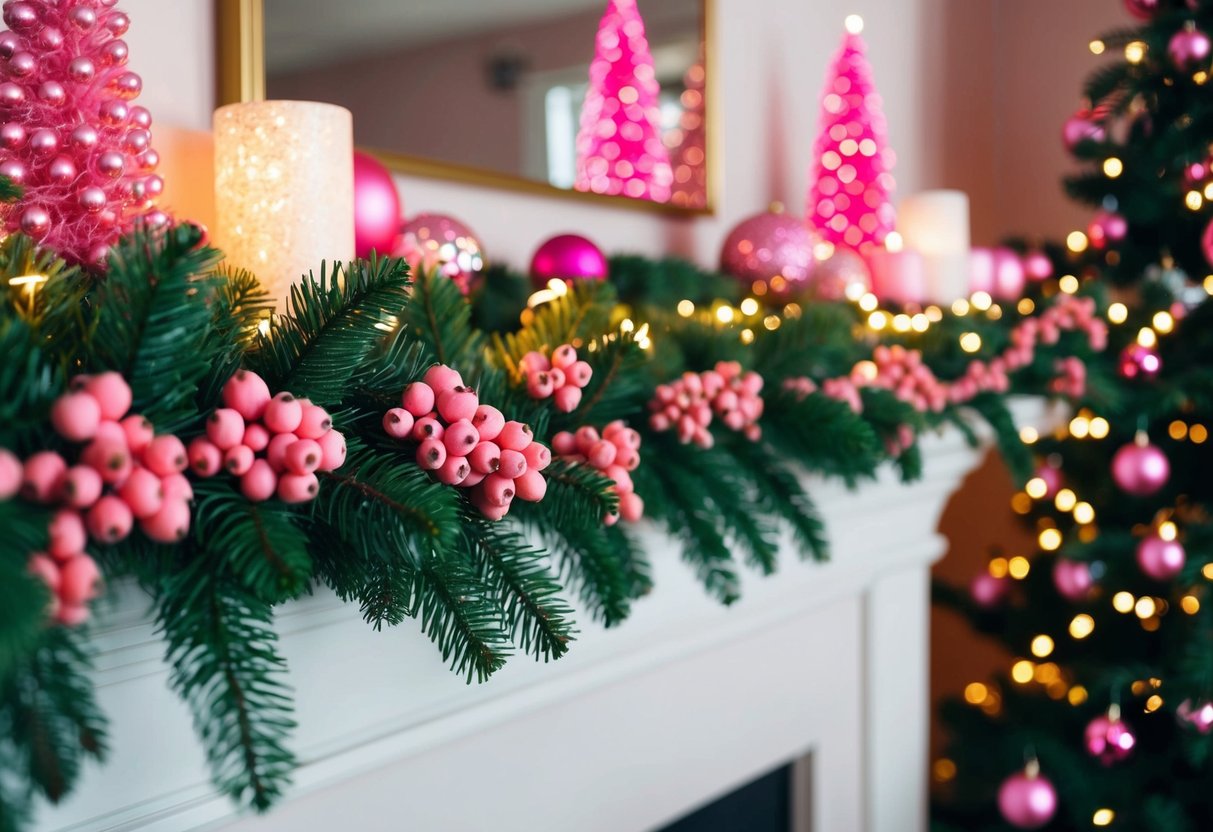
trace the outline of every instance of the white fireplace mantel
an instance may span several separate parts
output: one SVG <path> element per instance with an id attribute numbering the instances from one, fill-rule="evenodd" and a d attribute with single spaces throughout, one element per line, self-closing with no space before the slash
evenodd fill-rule
<path id="1" fill-rule="evenodd" d="M 155 830 L 227 829 L 248 832 L 335 830 L 352 823 L 362 832 L 522 832 L 630 832 L 655 828 L 780 765 L 799 759 L 798 832 L 922 832 L 926 822 L 929 566 L 945 549 L 935 527 L 946 501 L 979 458 L 955 430 L 924 439 L 925 477 L 911 486 L 901 485 L 891 470 L 853 492 L 833 483 L 812 482 L 811 490 L 826 521 L 834 559 L 824 564 L 801 562 L 786 538 L 779 573 L 768 579 L 746 574 L 742 601 L 727 609 L 708 598 L 668 537 L 651 527 L 641 532 L 652 562 L 655 588 L 622 626 L 607 632 L 584 617 L 569 656 L 547 665 L 519 655 L 486 684 L 466 686 L 445 665 L 413 620 L 378 635 L 327 591 L 282 608 L 277 624 L 296 693 L 300 766 L 290 796 L 267 817 L 241 816 L 211 787 L 186 707 L 168 691 L 162 644 L 148 622 L 145 600 L 127 593 L 98 621 L 96 682 L 102 706 L 113 720 L 111 761 L 87 769 L 81 789 L 62 805 L 39 813 L 38 830 Z M 1020 421 L 1039 422 L 1040 406 L 1025 401 Z"/>

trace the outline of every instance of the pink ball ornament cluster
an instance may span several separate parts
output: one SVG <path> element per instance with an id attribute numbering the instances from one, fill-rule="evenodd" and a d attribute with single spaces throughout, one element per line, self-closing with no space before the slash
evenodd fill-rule
<path id="1" fill-rule="evenodd" d="M 417 442 L 416 459 L 419 466 L 432 473 L 439 482 L 471 490 L 471 502 L 490 520 L 499 520 L 505 516 L 515 498 L 531 502 L 543 500 L 548 484 L 541 473 L 551 462 L 551 452 L 546 446 L 536 441 L 529 426 L 516 421 L 507 421 L 498 408 L 480 402 L 475 391 L 465 385 L 459 373 L 446 365 L 435 365 L 426 372 L 422 381 L 409 384 L 402 393 L 401 407 L 388 410 L 382 421 L 384 431 L 392 438 Z"/>
<path id="2" fill-rule="evenodd" d="M 160 159 L 151 145 L 151 115 L 145 108 L 129 104 L 143 89 L 140 76 L 125 69 L 130 49 L 122 38 L 130 25 L 127 15 L 113 7 L 116 0 L 6 0 L 2 15 L 9 30 L 0 34 L 0 172 L 25 188 L 23 198 L 5 213 L 5 229 L 30 235 L 71 262 L 103 267 L 111 244 L 141 216 L 150 226 L 167 223 L 167 215 L 154 209 L 154 199 L 162 192 L 163 182 L 154 172 Z"/>
<path id="3" fill-rule="evenodd" d="M 680 444 L 693 443 L 704 449 L 713 447 L 714 439 L 709 429 L 715 417 L 719 418 L 729 430 L 743 433 L 751 442 L 761 439 L 761 427 L 757 424 L 765 407 L 760 395 L 763 385 L 763 378 L 753 371 L 743 372 L 739 362 L 718 362 L 714 369 L 700 373 L 687 372 L 676 381 L 658 386 L 650 405 L 650 427 L 655 431 L 676 430 Z"/>
<path id="4" fill-rule="evenodd" d="M 1126 219 L 1120 214 L 1101 210 L 1094 215 L 1088 225 L 1087 236 L 1092 246 L 1096 249 L 1103 249 L 1111 244 L 1123 241 L 1128 234 L 1129 227 Z"/>
<path id="5" fill-rule="evenodd" d="M 644 501 L 635 492 L 630 473 L 639 466 L 641 438 L 638 432 L 627 427 L 623 421 L 617 420 L 605 426 L 601 434 L 594 427 L 585 426 L 573 433 L 565 431 L 557 433 L 552 440 L 553 450 L 564 459 L 591 466 L 613 482 L 619 501 L 619 514 L 609 514 L 603 519 L 607 526 L 613 525 L 621 518 L 628 522 L 637 522 L 644 514 Z"/>
<path id="6" fill-rule="evenodd" d="M 576 350 L 572 345 L 567 344 L 556 347 L 550 359 L 539 351 L 530 351 L 522 358 L 521 365 L 525 377 L 528 394 L 533 398 L 541 400 L 552 397 L 555 408 L 560 412 L 569 413 L 577 408 L 582 398 L 582 391 L 592 378 L 592 369 L 588 363 L 578 359 Z"/>
<path id="7" fill-rule="evenodd" d="M 1095 583 L 1094 577 L 1089 564 L 1081 561 L 1075 561 L 1064 558 L 1058 558 L 1054 565 L 1052 576 L 1055 587 L 1062 596 L 1073 603 L 1085 600 L 1088 596 Z"/>
<path id="8" fill-rule="evenodd" d="M 276 496 L 283 502 L 293 504 L 310 501 L 320 492 L 316 471 L 334 471 L 344 463 L 347 454 L 344 436 L 332 428 L 332 419 L 323 408 L 285 392 L 272 395 L 266 382 L 255 372 L 239 369 L 224 385 L 222 392 L 224 407 L 215 410 L 207 420 L 205 435 L 192 440 L 188 449 L 189 466 L 198 477 L 208 478 L 223 472 L 240 479 L 240 492 L 251 502 L 261 502 Z"/>
<path id="9" fill-rule="evenodd" d="M 1109 766 L 1126 759 L 1130 756 L 1136 744 L 1136 737 L 1132 730 L 1120 717 L 1120 707 L 1113 706 L 1106 715 L 1101 715 L 1093 719 L 1086 727 L 1084 734 L 1084 745 L 1087 752 L 1105 766 Z"/>

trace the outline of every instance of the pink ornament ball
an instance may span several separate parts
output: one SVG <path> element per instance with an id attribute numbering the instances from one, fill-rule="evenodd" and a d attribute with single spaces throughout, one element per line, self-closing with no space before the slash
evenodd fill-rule
<path id="1" fill-rule="evenodd" d="M 1130 756 L 1136 744 L 1136 736 L 1125 722 L 1120 719 L 1118 715 L 1109 714 L 1096 717 L 1087 726 L 1084 733 L 1084 745 L 1087 753 L 1107 767 L 1124 760 Z"/>
<path id="2" fill-rule="evenodd" d="M 1017 300 L 1023 296 L 1026 285 L 1026 275 L 1023 262 L 1016 252 L 1007 248 L 998 248 L 993 251 L 994 267 L 992 293 L 995 299 L 1002 300 Z"/>
<path id="3" fill-rule="evenodd" d="M 1166 581 L 1172 579 L 1182 571 L 1186 560 L 1186 553 L 1182 544 L 1175 540 L 1165 540 L 1155 533 L 1151 533 L 1139 542 L 1136 552 L 1137 562 L 1143 573 L 1157 581 Z"/>
<path id="4" fill-rule="evenodd" d="M 393 254 L 406 260 L 414 271 L 434 271 L 453 280 L 465 296 L 475 290 L 483 278 L 486 262 L 482 246 L 478 238 L 465 224 L 450 216 L 430 213 L 417 215 L 401 227 L 400 236 Z"/>
<path id="5" fill-rule="evenodd" d="M 1010 582 L 1006 577 L 1001 578 L 993 576 L 987 570 L 983 570 L 971 580 L 969 587 L 970 596 L 975 605 L 983 609 L 993 609 L 1001 605 L 1010 591 Z"/>
<path id="6" fill-rule="evenodd" d="M 1201 241 L 1201 250 L 1209 264 L 1213 266 L 1213 219 L 1206 226 L 1202 234 Z"/>
<path id="7" fill-rule="evenodd" d="M 1149 443 L 1141 444 L 1135 442 L 1122 446 L 1115 454 L 1112 461 L 1112 473 L 1114 481 L 1124 491 L 1132 496 L 1145 497 L 1156 493 L 1167 483 L 1170 473 L 1169 461 L 1164 453 L 1157 447 Z"/>
<path id="8" fill-rule="evenodd" d="M 391 252 L 395 243 L 400 223 L 402 208 L 395 182 L 389 170 L 375 158 L 360 151 L 355 151 L 353 163 L 354 167 L 355 253 L 358 258 L 369 258 L 372 250 L 382 256 Z"/>
<path id="9" fill-rule="evenodd" d="M 1168 44 L 1168 55 L 1175 66 L 1182 70 L 1192 70 L 1205 63 L 1213 50 L 1213 44 L 1207 34 L 1193 26 L 1188 26 L 1173 35 Z"/>
<path id="10" fill-rule="evenodd" d="M 1133 343 L 1125 347 L 1119 356 L 1118 369 L 1121 377 L 1130 380 L 1138 379 L 1151 380 L 1158 376 L 1162 366 L 1161 358 L 1156 348 Z"/>
<path id="11" fill-rule="evenodd" d="M 1056 812 L 1058 801 L 1057 794 L 1051 782 L 1042 775 L 1031 776 L 1027 773 L 1018 773 L 1006 779 L 999 789 L 998 800 L 999 810 L 1006 822 L 1019 829 L 1038 829 L 1050 822 Z"/>
<path id="12" fill-rule="evenodd" d="M 1150 20 L 1154 14 L 1158 12 L 1161 0 L 1124 0 L 1124 4 L 1127 11 L 1134 17 L 1140 20 Z"/>
<path id="13" fill-rule="evenodd" d="M 1038 282 L 1048 279 L 1053 273 L 1053 264 L 1047 255 L 1043 251 L 1035 250 L 1029 252 L 1024 256 L 1023 263 L 1025 274 L 1031 281 Z"/>
<path id="14" fill-rule="evenodd" d="M 1176 711 L 1176 716 L 1179 723 L 1192 728 L 1201 734 L 1208 734 L 1213 728 L 1213 702 L 1207 701 L 1194 702 L 1189 698 L 1180 704 Z"/>
<path id="15" fill-rule="evenodd" d="M 852 250 L 841 248 L 835 250 L 831 256 L 822 261 L 815 261 L 809 285 L 812 295 L 822 300 L 833 301 L 844 300 L 852 286 L 859 286 L 866 290 L 871 286 L 871 275 L 864 259 Z"/>
<path id="16" fill-rule="evenodd" d="M 1128 230 L 1128 224 L 1124 217 L 1113 212 L 1099 211 L 1094 215 L 1087 228 L 1087 235 L 1092 246 L 1097 249 L 1106 248 L 1109 244 L 1119 242 L 1127 236 Z"/>
<path id="17" fill-rule="evenodd" d="M 1085 599 L 1094 585 L 1094 579 L 1089 565 L 1084 562 L 1058 558 L 1055 563 L 1052 575 L 1054 584 L 1058 591 L 1063 597 L 1072 602 L 1077 602 Z"/>
<path id="18" fill-rule="evenodd" d="M 762 282 L 764 288 L 759 293 L 768 289 L 777 297 L 786 295 L 809 282 L 816 266 L 813 255 L 814 238 L 803 219 L 781 212 L 765 211 L 744 219 L 735 226 L 726 238 L 721 251 L 721 270 L 750 287 Z"/>
<path id="19" fill-rule="evenodd" d="M 1046 464 L 1042 464 L 1036 469 L 1034 476 L 1044 482 L 1046 487 L 1044 495 L 1044 499 L 1052 499 L 1062 487 L 1063 479 L 1061 471 L 1056 467 Z"/>
<path id="20" fill-rule="evenodd" d="M 609 272 L 608 264 L 605 256 L 595 244 L 585 237 L 574 234 L 562 234 L 551 238 L 541 244 L 532 257 L 529 272 L 533 285 L 537 288 L 545 288 L 550 280 L 557 279 L 571 283 L 578 280 L 605 280 Z"/>
<path id="21" fill-rule="evenodd" d="M 1087 114 L 1079 113 L 1066 120 L 1063 129 L 1063 140 L 1067 150 L 1074 151 L 1080 143 L 1087 141 L 1101 143 L 1107 139 L 1107 134 L 1104 125 L 1093 119 Z"/>

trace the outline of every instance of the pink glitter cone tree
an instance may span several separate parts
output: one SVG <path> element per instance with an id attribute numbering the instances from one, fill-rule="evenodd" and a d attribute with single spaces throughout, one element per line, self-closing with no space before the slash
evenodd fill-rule
<path id="1" fill-rule="evenodd" d="M 661 138 L 659 126 L 659 86 L 643 23 L 635 0 L 609 0 L 597 34 L 595 55 L 590 66 L 589 85 L 582 111 L 577 144 L 577 174 L 575 186 L 578 190 L 665 202 L 670 200 L 673 175 L 667 150 Z"/>
<path id="2" fill-rule="evenodd" d="M 887 126 L 866 54 L 866 46 L 860 35 L 862 23 L 857 17 L 847 19 L 847 33 L 830 66 L 822 99 L 820 131 L 813 150 L 813 165 L 807 203 L 807 222 L 823 240 L 865 254 L 873 245 L 882 245 L 886 236 L 894 229 L 894 210 L 892 204 L 894 155 L 887 145 Z"/>
<path id="3" fill-rule="evenodd" d="M 151 115 L 145 108 L 129 104 L 141 93 L 142 78 L 126 69 L 129 49 L 121 37 L 128 30 L 129 17 L 114 7 L 116 0 L 6 0 L 2 17 L 9 30 L 0 32 L 0 172 L 25 188 L 23 198 L 3 210 L 5 230 L 26 233 L 70 262 L 103 267 L 111 244 L 141 216 L 152 224 L 163 224 L 168 218 L 153 208 L 153 199 L 163 190 L 162 180 L 153 173 L 159 158 L 151 146 Z"/>
<path id="4" fill-rule="evenodd" d="M 683 108 L 678 127 L 667 133 L 666 140 L 669 147 L 673 177 L 672 203 L 684 207 L 701 208 L 707 205 L 707 168 L 706 161 L 705 86 L 706 74 L 702 55 L 699 60 L 689 68 L 684 77 L 684 90 L 680 98 Z"/>

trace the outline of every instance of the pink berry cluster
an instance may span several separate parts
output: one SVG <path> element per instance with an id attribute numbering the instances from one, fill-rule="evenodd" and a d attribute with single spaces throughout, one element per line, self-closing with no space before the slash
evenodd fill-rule
<path id="1" fill-rule="evenodd" d="M 807 377 L 797 377 L 786 379 L 783 384 L 783 389 L 792 393 L 797 400 L 802 400 L 820 389 L 823 394 L 830 398 L 845 402 L 854 413 L 862 413 L 863 405 L 859 387 L 855 384 L 849 376 L 843 376 L 824 380 L 820 387 L 811 379 Z"/>
<path id="2" fill-rule="evenodd" d="M 739 362 L 718 362 L 714 369 L 700 373 L 686 372 L 676 381 L 658 386 L 650 405 L 650 427 L 657 432 L 676 429 L 679 442 L 685 444 L 693 442 L 704 449 L 712 447 L 714 440 L 708 428 L 717 416 L 729 430 L 743 433 L 751 442 L 761 438 L 761 427 L 757 424 L 765 405 L 760 395 L 764 380 L 754 371 L 743 372 Z"/>
<path id="3" fill-rule="evenodd" d="M 542 353 L 537 351 L 528 352 L 522 359 L 521 363 L 529 395 L 536 399 L 553 398 L 555 409 L 569 414 L 580 404 L 583 388 L 587 386 L 592 376 L 592 369 L 588 363 L 578 359 L 576 350 L 572 345 L 566 344 L 555 348 L 550 360 Z"/>
<path id="4" fill-rule="evenodd" d="M 614 525 L 620 517 L 628 522 L 637 522 L 644 514 L 644 502 L 635 492 L 630 473 L 639 466 L 641 437 L 637 431 L 627 427 L 623 421 L 617 420 L 608 424 L 601 433 L 589 426 L 580 427 L 575 433 L 564 431 L 552 437 L 553 450 L 565 459 L 592 467 L 614 482 L 613 489 L 619 500 L 619 514 L 608 514 L 604 519 L 606 526 Z"/>
<path id="5" fill-rule="evenodd" d="M 416 459 L 419 466 L 432 473 L 439 482 L 471 490 L 471 501 L 488 519 L 499 520 L 506 515 L 515 497 L 530 502 L 539 502 L 546 495 L 547 483 L 541 473 L 551 462 L 549 448 L 535 440 L 529 426 L 516 421 L 507 421 L 497 408 L 480 402 L 474 390 L 465 386 L 459 372 L 440 364 L 429 368 L 421 381 L 408 384 L 402 393 L 401 407 L 390 409 L 383 417 L 383 430 L 394 439 L 417 441 Z"/>
<path id="6" fill-rule="evenodd" d="M 1077 357 L 1071 356 L 1056 360 L 1055 367 L 1057 375 L 1050 383 L 1050 388 L 1053 392 L 1078 399 L 1086 393 L 1087 369 L 1085 363 Z"/>
<path id="7" fill-rule="evenodd" d="M 110 244 L 130 228 L 135 217 L 142 216 L 152 225 L 163 225 L 169 218 L 152 206 L 164 185 L 154 171 L 160 159 L 151 145 L 151 115 L 145 108 L 129 104 L 143 90 L 140 76 L 126 69 L 130 49 L 122 37 L 130 26 L 129 18 L 108 0 L 6 0 L 2 17 L 9 30 L 0 33 L 0 172 L 24 187 L 26 195 L 5 217 L 6 231 L 22 231 L 72 262 L 103 266 Z"/>
<path id="8" fill-rule="evenodd" d="M 285 503 L 302 503 L 312 499 L 320 492 L 316 471 L 334 471 L 344 463 L 347 454 L 344 436 L 332 428 L 332 420 L 324 408 L 286 392 L 272 395 L 266 382 L 254 372 L 239 369 L 224 385 L 222 392 L 223 408 L 216 409 L 207 420 L 205 435 L 194 439 L 188 447 L 189 465 L 196 475 L 206 478 L 224 471 L 240 480 L 240 491 L 249 501 L 260 502 L 276 496 Z"/>

